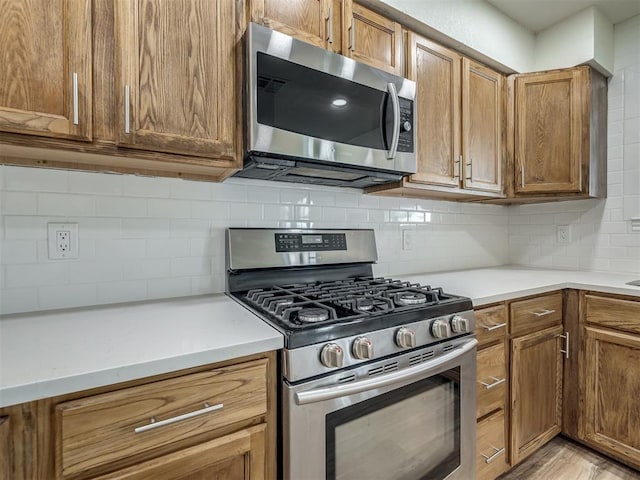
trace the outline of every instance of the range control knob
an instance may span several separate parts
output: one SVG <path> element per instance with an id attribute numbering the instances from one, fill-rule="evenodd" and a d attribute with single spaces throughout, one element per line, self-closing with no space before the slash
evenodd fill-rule
<path id="1" fill-rule="evenodd" d="M 322 364 L 327 367 L 332 368 L 337 368 L 342 367 L 344 354 L 343 349 L 338 345 L 334 343 L 329 343 L 324 346 L 321 351 L 320 358 Z"/>
<path id="2" fill-rule="evenodd" d="M 352 352 L 353 356 L 357 359 L 372 359 L 374 355 L 373 349 L 373 345 L 372 341 L 368 338 L 364 337 L 357 337 L 354 341 L 352 345 Z"/>
<path id="3" fill-rule="evenodd" d="M 439 319 L 434 321 L 431 326 L 432 335 L 436 338 L 442 339 L 447 338 L 451 336 L 451 332 L 449 322 L 443 319 Z"/>
<path id="4" fill-rule="evenodd" d="M 451 325 L 451 328 L 454 333 L 465 333 L 469 331 L 469 327 L 468 320 L 464 317 L 457 315 L 452 316 L 450 321 Z"/>
<path id="5" fill-rule="evenodd" d="M 411 122 L 407 121 L 404 121 L 402 124 L 402 130 L 405 132 L 410 132 L 412 128 L 412 126 Z"/>
<path id="6" fill-rule="evenodd" d="M 396 333 L 395 340 L 397 345 L 402 348 L 413 348 L 416 346 L 416 342 L 415 333 L 410 329 L 405 327 L 401 327 Z"/>

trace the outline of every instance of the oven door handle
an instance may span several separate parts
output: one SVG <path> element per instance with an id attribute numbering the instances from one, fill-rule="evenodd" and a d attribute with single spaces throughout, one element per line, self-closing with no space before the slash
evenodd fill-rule
<path id="1" fill-rule="evenodd" d="M 471 339 L 462 346 L 442 356 L 424 363 L 385 375 L 361 381 L 336 385 L 298 392 L 295 395 L 296 404 L 301 405 L 315 403 L 347 396 L 399 383 L 419 377 L 429 376 L 431 372 L 434 372 L 441 368 L 448 363 L 457 359 L 475 349 L 478 343 L 476 339 Z"/>

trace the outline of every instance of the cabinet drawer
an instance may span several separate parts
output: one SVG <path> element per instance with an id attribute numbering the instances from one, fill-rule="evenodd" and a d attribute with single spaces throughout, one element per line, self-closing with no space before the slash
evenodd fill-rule
<path id="1" fill-rule="evenodd" d="M 621 330 L 633 333 L 640 333 L 640 302 L 620 299 L 603 297 L 590 295 L 586 295 L 586 318 L 587 322 L 614 329 Z"/>
<path id="2" fill-rule="evenodd" d="M 211 370 L 67 402 L 56 406 L 58 457 L 56 461 L 58 471 L 61 476 L 68 476 L 161 447 L 244 420 L 265 414 L 267 410 L 267 360 L 259 360 Z M 156 425 L 144 431 L 135 430 L 154 423 Z"/>
<path id="3" fill-rule="evenodd" d="M 518 301 L 511 303 L 510 307 L 511 319 L 510 326 L 512 335 L 520 335 L 562 324 L 562 309 L 563 303 L 561 291 L 553 294 L 540 296 L 526 300 Z"/>
<path id="4" fill-rule="evenodd" d="M 479 351 L 477 355 L 477 419 L 498 408 L 504 407 L 506 403 L 507 381 L 504 344 L 502 343 Z"/>
<path id="5" fill-rule="evenodd" d="M 507 470 L 506 456 L 505 427 L 505 420 L 504 410 L 503 409 L 477 423 L 477 447 L 476 458 L 477 480 L 493 480 Z"/>
<path id="6" fill-rule="evenodd" d="M 475 331 L 477 339 L 479 343 L 479 348 L 489 344 L 504 340 L 507 329 L 507 317 L 505 305 L 501 304 L 496 306 L 479 309 L 474 312 L 476 327 Z"/>

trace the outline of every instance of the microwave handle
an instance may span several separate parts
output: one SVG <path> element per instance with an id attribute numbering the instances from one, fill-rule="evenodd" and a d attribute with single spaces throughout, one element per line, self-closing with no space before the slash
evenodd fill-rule
<path id="1" fill-rule="evenodd" d="M 395 85 L 391 82 L 387 84 L 387 91 L 391 100 L 393 111 L 393 127 L 390 147 L 387 153 L 387 159 L 391 160 L 395 158 L 397 152 L 400 132 L 400 107 L 398 94 Z"/>

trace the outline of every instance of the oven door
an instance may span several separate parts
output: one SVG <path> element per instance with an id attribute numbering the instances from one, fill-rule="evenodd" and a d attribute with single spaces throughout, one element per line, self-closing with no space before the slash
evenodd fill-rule
<path id="1" fill-rule="evenodd" d="M 283 475 L 286 480 L 419 480 L 466 480 L 475 478 L 475 365 L 477 341 L 473 337 L 450 342 L 455 345 L 451 350 L 416 364 L 428 347 L 324 378 L 292 386 L 285 383 L 283 398 Z"/>

